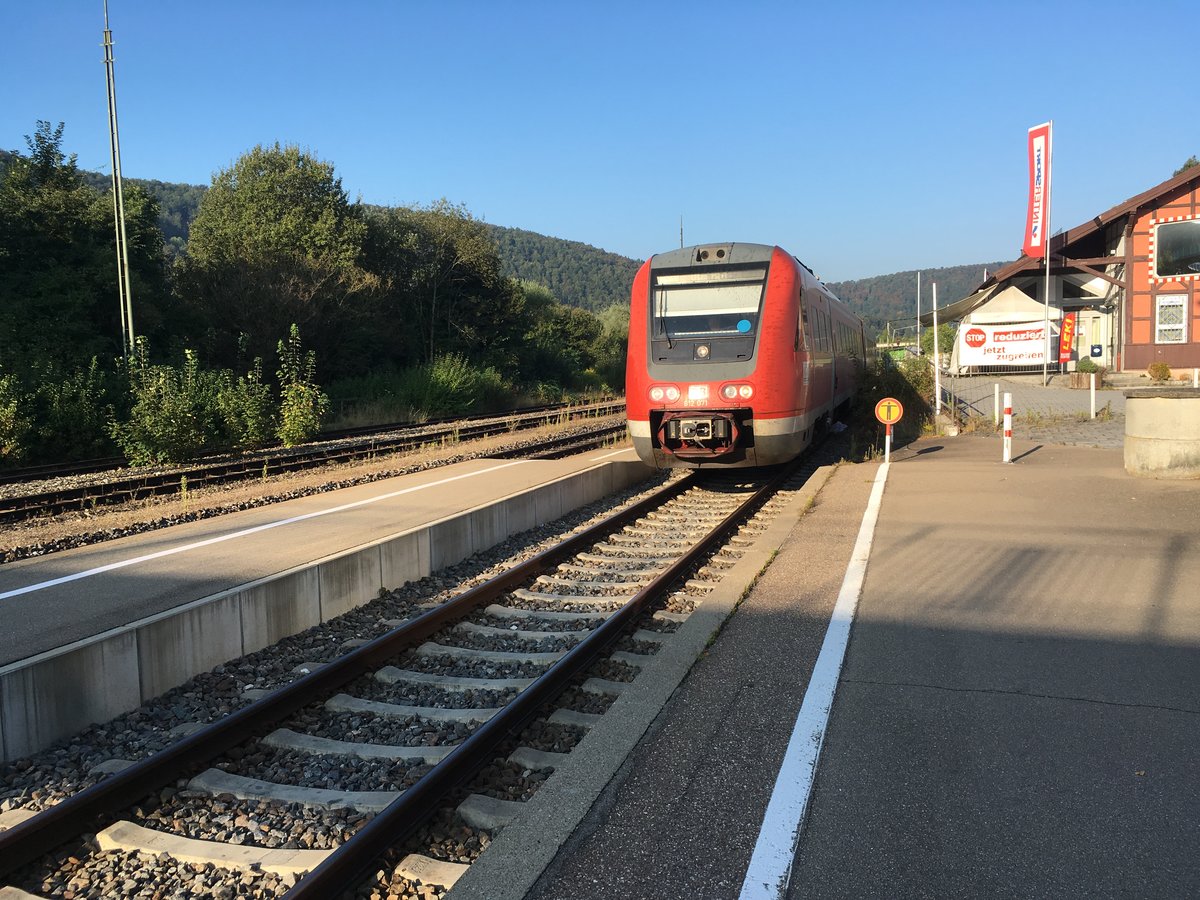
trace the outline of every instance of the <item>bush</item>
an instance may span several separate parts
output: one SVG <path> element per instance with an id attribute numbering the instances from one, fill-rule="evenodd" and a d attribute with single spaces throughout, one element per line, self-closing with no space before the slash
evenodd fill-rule
<path id="1" fill-rule="evenodd" d="M 329 399 L 315 383 L 316 356 L 314 351 L 303 352 L 298 327 L 292 323 L 287 341 L 278 342 L 280 368 L 277 373 L 280 383 L 280 411 L 276 434 L 285 446 L 289 447 L 310 440 L 319 432 L 321 423 L 329 408 Z"/>
<path id="2" fill-rule="evenodd" d="M 503 408 L 508 392 L 502 376 L 492 366 L 482 369 L 471 363 L 465 356 L 458 354 L 448 354 L 437 357 L 428 369 L 428 378 L 424 403 L 419 405 L 433 415 L 462 415 L 473 412 L 496 411 Z"/>
<path id="3" fill-rule="evenodd" d="M 0 467 L 14 466 L 24 458 L 26 450 L 25 442 L 29 431 L 29 424 L 20 411 L 24 400 L 15 376 L 0 376 Z"/>
<path id="4" fill-rule="evenodd" d="M 185 350 L 184 366 L 179 369 L 164 365 L 149 365 L 146 343 L 141 338 L 130 362 L 129 374 L 133 402 L 127 422 L 112 422 L 109 431 L 130 463 L 136 465 L 184 461 L 220 445 L 222 432 L 218 411 L 220 393 L 229 373 L 202 371 L 195 351 Z"/>
<path id="5" fill-rule="evenodd" d="M 31 456 L 37 459 L 59 461 L 109 456 L 115 451 L 108 426 L 114 415 L 111 405 L 106 402 L 109 387 L 97 361 L 94 357 L 87 369 L 77 371 L 65 378 L 46 376 L 37 386 L 32 395 L 35 441 Z"/>
<path id="6" fill-rule="evenodd" d="M 1171 377 L 1171 369 L 1169 365 L 1163 362 L 1156 362 L 1150 364 L 1147 369 L 1148 375 L 1154 382 L 1159 383 L 1169 381 Z"/>
<path id="7" fill-rule="evenodd" d="M 1076 367 L 1076 371 L 1086 374 L 1100 371 L 1102 369 L 1089 357 L 1084 357 L 1078 360 Z"/>
<path id="8" fill-rule="evenodd" d="M 852 446 L 859 449 L 870 446 L 882 446 L 883 426 L 876 421 L 874 409 L 877 402 L 886 397 L 892 397 L 900 401 L 904 409 L 903 417 L 893 428 L 894 439 L 899 445 L 916 439 L 933 416 L 932 400 L 934 389 L 934 380 L 932 368 L 928 360 L 922 357 L 909 357 L 897 363 L 887 357 L 880 357 L 873 366 L 860 367 L 851 418 Z"/>
<path id="9" fill-rule="evenodd" d="M 256 358 L 250 372 L 234 381 L 230 373 L 225 373 L 217 399 L 218 408 L 224 427 L 225 438 L 230 446 L 245 449 L 261 448 L 271 442 L 276 425 L 271 390 L 262 380 L 262 360 Z"/>

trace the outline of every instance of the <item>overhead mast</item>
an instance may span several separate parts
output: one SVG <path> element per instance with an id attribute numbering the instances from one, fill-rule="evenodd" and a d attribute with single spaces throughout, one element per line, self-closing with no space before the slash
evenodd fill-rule
<path id="1" fill-rule="evenodd" d="M 105 64 L 106 68 L 114 213 L 116 240 L 119 297 L 123 353 L 129 357 L 134 349 L 134 334 L 128 254 L 120 158 L 111 31 L 109 27 L 107 0 L 104 0 L 105 29 L 104 34 Z"/>

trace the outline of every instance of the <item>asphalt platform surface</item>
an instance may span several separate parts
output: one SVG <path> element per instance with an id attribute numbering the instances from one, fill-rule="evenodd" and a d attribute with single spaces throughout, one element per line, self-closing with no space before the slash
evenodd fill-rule
<path id="1" fill-rule="evenodd" d="M 1200 482 L 1141 479 L 1125 474 L 1121 451 L 1016 437 L 1013 464 L 1002 464 L 998 438 L 966 435 L 924 440 L 894 451 L 865 580 L 786 897 L 1196 897 L 1200 890 Z M 841 465 L 787 539 L 776 558 L 533 890 L 529 898 L 736 898 L 879 464 Z"/>

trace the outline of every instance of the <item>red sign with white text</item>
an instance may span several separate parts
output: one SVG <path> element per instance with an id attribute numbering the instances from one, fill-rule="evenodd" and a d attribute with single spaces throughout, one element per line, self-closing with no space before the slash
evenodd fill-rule
<path id="1" fill-rule="evenodd" d="M 1051 162 L 1051 122 L 1028 130 L 1029 191 L 1025 237 L 1022 249 L 1028 257 L 1043 258 L 1046 253 L 1046 246 L 1049 236 L 1046 231 L 1049 209 Z"/>
<path id="2" fill-rule="evenodd" d="M 1060 332 L 1059 363 L 1065 363 L 1070 360 L 1075 336 L 1076 312 L 1069 312 L 1064 315 Z"/>

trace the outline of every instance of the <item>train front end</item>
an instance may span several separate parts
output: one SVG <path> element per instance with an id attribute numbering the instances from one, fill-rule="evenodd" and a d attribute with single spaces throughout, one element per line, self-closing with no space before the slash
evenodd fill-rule
<path id="1" fill-rule="evenodd" d="M 765 439 L 767 418 L 794 415 L 797 404 L 793 340 L 797 327 L 798 282 L 794 260 L 778 248 L 761 245 L 732 243 L 685 248 L 653 256 L 636 275 L 632 292 L 626 391 L 629 432 L 640 458 L 654 467 L 739 467 L 769 465 L 793 457 L 798 450 L 790 447 L 781 455 L 777 440 Z"/>

